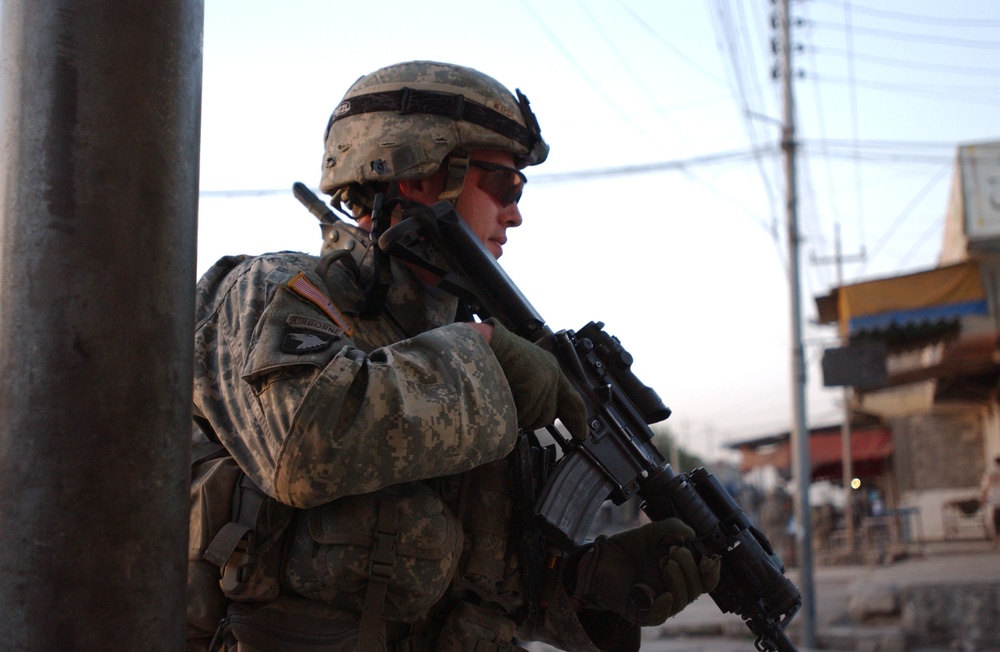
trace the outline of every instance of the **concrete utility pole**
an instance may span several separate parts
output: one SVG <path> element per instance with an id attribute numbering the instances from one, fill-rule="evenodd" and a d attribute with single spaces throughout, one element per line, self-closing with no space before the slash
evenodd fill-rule
<path id="1" fill-rule="evenodd" d="M 843 410 L 841 433 L 842 445 L 842 478 L 844 506 L 845 530 L 845 536 L 848 552 L 852 559 L 856 550 L 852 493 L 853 470 L 852 466 L 850 408 L 851 388 L 845 385 L 842 390 Z M 865 260 L 864 250 L 856 256 L 849 257 L 842 254 L 840 227 L 839 221 L 835 226 L 835 254 L 834 259 L 814 258 L 813 263 L 823 263 L 832 262 L 836 264 L 837 274 L 837 288 L 843 287 L 843 263 L 848 260 Z M 848 347 L 849 337 L 844 334 L 841 338 L 841 346 Z"/>
<path id="2" fill-rule="evenodd" d="M 802 621 L 803 648 L 814 648 L 816 644 L 811 521 L 809 498 L 811 471 L 809 452 L 809 432 L 806 423 L 806 400 L 805 396 L 806 376 L 801 327 L 800 254 L 797 211 L 796 176 L 796 146 L 792 78 L 789 0 L 780 0 L 780 14 L 783 96 L 783 115 L 782 148 L 785 154 L 786 195 L 791 311 L 791 332 L 792 360 L 791 364 L 793 423 L 792 435 L 793 473 L 797 487 L 795 494 L 795 517 L 797 528 L 797 547 L 799 567 L 799 588 L 802 594 L 803 604 L 798 617 Z"/>
<path id="3" fill-rule="evenodd" d="M 92 0 L 4 0 L 0 17 L 0 436 L 0 638 L 4 650 L 33 651 L 182 650 L 184 642 L 191 383 L 204 0 Z"/>

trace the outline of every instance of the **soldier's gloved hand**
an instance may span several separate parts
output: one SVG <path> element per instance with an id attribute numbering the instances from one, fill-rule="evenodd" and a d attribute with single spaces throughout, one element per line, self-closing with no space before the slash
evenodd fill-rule
<path id="1" fill-rule="evenodd" d="M 562 372 L 555 356 L 531 342 L 509 331 L 494 319 L 488 319 L 485 323 L 493 327 L 490 345 L 508 381 L 516 408 L 519 427 L 532 430 L 551 424 L 558 417 L 575 439 L 585 439 L 587 435 L 586 412 L 583 400 Z"/>
<path id="2" fill-rule="evenodd" d="M 677 613 L 703 593 L 714 590 L 719 582 L 720 562 L 718 556 L 704 557 L 697 563 L 685 543 L 693 540 L 695 532 L 679 519 L 670 518 L 655 522 L 609 537 L 599 537 L 590 549 L 583 554 L 576 568 L 575 587 L 568 587 L 570 594 L 588 608 L 612 611 L 638 626 L 658 625 Z"/>

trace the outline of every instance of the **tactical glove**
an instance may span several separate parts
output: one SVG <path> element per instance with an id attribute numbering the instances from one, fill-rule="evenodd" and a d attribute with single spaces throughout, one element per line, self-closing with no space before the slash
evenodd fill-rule
<path id="1" fill-rule="evenodd" d="M 694 540 L 695 532 L 679 519 L 670 518 L 655 522 L 609 537 L 598 537 L 591 548 L 580 557 L 576 570 L 575 586 L 567 587 L 571 595 L 588 608 L 612 611 L 638 626 L 658 625 L 677 613 L 703 593 L 714 590 L 719 582 L 720 562 L 717 556 L 703 557 L 698 564 L 686 544 Z"/>
<path id="2" fill-rule="evenodd" d="M 518 427 L 533 430 L 551 424 L 558 417 L 575 439 L 585 439 L 587 435 L 586 412 L 583 400 L 563 373 L 554 355 L 531 342 L 509 331 L 493 318 L 484 322 L 490 324 L 493 330 L 490 345 L 507 379 L 517 411 Z"/>

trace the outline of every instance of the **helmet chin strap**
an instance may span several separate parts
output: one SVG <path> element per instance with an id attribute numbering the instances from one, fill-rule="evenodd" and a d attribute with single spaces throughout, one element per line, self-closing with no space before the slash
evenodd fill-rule
<path id="1" fill-rule="evenodd" d="M 423 206 L 419 203 L 411 201 L 400 194 L 397 183 L 391 183 L 387 192 L 377 192 L 372 202 L 370 235 L 371 245 L 368 250 L 373 257 L 372 274 L 365 288 L 365 299 L 359 313 L 364 317 L 373 318 L 381 314 L 385 308 L 392 279 L 392 274 L 390 256 L 378 245 L 380 237 L 392 226 L 393 220 L 400 220 L 406 218 L 406 210 Z"/>
<path id="2" fill-rule="evenodd" d="M 389 227 L 394 213 L 404 208 L 410 202 L 400 195 L 398 186 L 395 182 L 390 185 L 387 193 L 377 192 L 373 198 L 371 211 L 372 229 L 370 236 L 373 244 L 371 248 L 374 258 L 373 275 L 365 292 L 365 301 L 360 313 L 366 317 L 375 317 L 384 310 L 392 277 L 389 257 L 378 245 L 378 240 Z M 444 188 L 438 197 L 439 201 L 448 201 L 454 205 L 462 191 L 470 159 L 468 153 L 455 149 L 446 160 L 447 175 Z"/>
<path id="3" fill-rule="evenodd" d="M 455 150 L 451 152 L 446 160 L 446 165 L 447 173 L 445 186 L 438 199 L 455 204 L 463 188 L 466 174 L 468 169 L 470 158 L 469 154 L 461 150 Z"/>
<path id="4" fill-rule="evenodd" d="M 392 279 L 391 268 L 388 255 L 378 247 L 378 238 L 388 229 L 393 206 L 387 206 L 386 195 L 380 192 L 375 195 L 371 212 L 372 228 L 370 234 L 372 244 L 369 249 L 373 256 L 373 272 L 365 291 L 365 300 L 360 312 L 363 317 L 373 318 L 379 315 L 384 309 Z"/>

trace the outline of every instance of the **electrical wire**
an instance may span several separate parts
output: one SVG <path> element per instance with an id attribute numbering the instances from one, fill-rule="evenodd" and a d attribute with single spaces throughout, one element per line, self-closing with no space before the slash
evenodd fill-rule
<path id="1" fill-rule="evenodd" d="M 953 154 L 946 155 L 929 153 L 915 153 L 883 151 L 875 152 L 860 152 L 856 153 L 850 150 L 843 151 L 831 150 L 822 151 L 822 155 L 831 158 L 836 158 L 854 161 L 864 161 L 874 163 L 895 163 L 933 164 L 938 165 L 948 163 L 953 159 Z M 810 145 L 804 145 L 800 144 L 801 150 L 804 155 L 815 158 L 817 154 L 812 153 Z"/>
<path id="2" fill-rule="evenodd" d="M 869 253 L 859 267 L 854 278 L 860 278 L 867 267 L 868 263 L 873 260 L 881 249 L 888 241 L 899 226 L 908 219 L 913 210 L 928 193 L 940 179 L 944 173 L 950 169 L 950 165 L 946 165 L 941 168 L 923 187 L 911 200 L 886 231 Z"/>
<path id="3" fill-rule="evenodd" d="M 767 10 L 769 6 L 773 12 L 773 4 L 753 2 L 750 6 L 754 12 L 754 18 L 746 23 L 756 27 L 754 39 L 763 55 L 764 60 L 763 65 L 758 67 L 759 70 L 770 70 L 767 64 L 777 53 L 768 45 L 774 42 L 774 28 Z M 779 258 L 785 258 L 780 246 L 781 238 L 781 224 L 778 213 L 781 202 L 776 198 L 777 190 L 773 190 L 769 184 L 767 188 L 772 225 L 772 235 L 776 247 L 779 251 Z M 773 185 L 778 186 L 777 180 L 784 175 L 782 157 L 775 156 L 758 162 L 762 177 L 766 180 L 773 179 Z M 773 112 L 776 116 L 781 102 L 778 85 L 774 83 L 775 78 L 772 74 L 765 77 L 770 85 L 770 97 L 773 104 Z M 757 116 L 774 127 L 781 127 L 780 121 L 769 117 Z M 761 111 L 768 105 L 764 99 L 766 90 L 761 90 Z M 766 174 L 763 169 L 765 164 L 770 164 L 770 173 Z"/>
<path id="4" fill-rule="evenodd" d="M 649 101 L 654 110 L 659 108 L 659 99 L 654 95 L 640 75 L 636 72 L 634 68 L 618 46 L 588 8 L 584 0 L 578 0 L 578 6 L 590 21 L 594 28 L 617 59 Z M 675 134 L 686 143 L 690 145 L 684 134 L 673 121 L 668 118 L 667 122 Z"/>
<path id="5" fill-rule="evenodd" d="M 695 167 L 742 160 L 754 159 L 761 155 L 760 151 L 746 150 L 738 150 L 704 155 L 690 158 L 612 167 L 543 174 L 533 174 L 530 178 L 530 182 L 534 184 L 557 183 L 605 177 L 622 176 L 651 173 L 674 170 L 688 170 Z M 776 154 L 777 150 L 773 147 L 769 153 Z"/>
<path id="6" fill-rule="evenodd" d="M 766 233 L 773 238 L 773 230 L 771 224 L 755 215 L 747 205 L 744 199 L 734 197 L 730 194 L 723 191 L 715 185 L 707 182 L 696 175 L 692 174 L 689 168 L 682 168 L 681 172 L 686 175 L 689 179 L 701 185 L 718 197 L 728 202 L 748 215 Z"/>
<path id="7" fill-rule="evenodd" d="M 940 229 L 945 219 L 943 215 L 932 222 L 911 248 L 899 261 L 895 267 L 904 268 L 912 257 L 920 248 L 928 237 Z"/>
<path id="8" fill-rule="evenodd" d="M 612 51 L 651 101 L 654 107 L 658 106 L 658 100 L 651 92 L 640 77 L 636 73 L 624 55 L 594 16 L 587 8 L 583 0 L 579 0 L 578 4 L 593 24 L 596 30 L 601 36 Z M 756 216 L 752 211 L 748 209 L 744 202 L 736 199 L 716 185 L 702 178 L 689 166 L 677 168 L 689 178 L 722 199 L 732 204 L 748 214 L 752 220 L 758 223 L 765 231 L 770 233 L 771 229 Z M 683 140 L 683 133 L 671 122 L 673 128 Z"/>
<path id="9" fill-rule="evenodd" d="M 813 168 L 810 160 L 800 155 L 796 157 L 798 185 L 797 192 L 799 208 L 798 215 L 799 220 L 798 224 L 799 236 L 802 246 L 808 245 L 814 249 L 825 247 L 825 239 L 820 220 L 820 209 L 818 203 L 818 194 L 815 190 Z M 799 276 L 804 285 L 803 292 L 807 297 L 813 287 L 827 287 L 829 283 L 826 277 L 828 272 L 825 268 L 813 265 L 804 267 L 805 273 Z M 796 102 L 793 107 L 796 113 L 795 122 L 802 125 L 801 115 L 801 106 Z M 792 25 L 801 23 L 799 19 L 792 19 Z M 825 167 L 829 172 L 829 163 Z M 805 307 L 808 302 L 802 302 Z"/>
<path id="10" fill-rule="evenodd" d="M 737 54 L 735 43 L 739 42 L 738 33 L 732 26 L 732 22 L 729 12 L 730 5 L 723 0 L 716 3 L 716 14 L 709 13 L 710 17 L 717 16 L 717 45 L 729 59 L 733 76 L 734 86 L 730 86 L 735 100 L 742 109 L 741 115 L 753 151 L 758 152 L 765 151 L 760 143 L 768 139 L 761 137 L 751 116 L 757 113 L 753 110 L 749 96 L 753 88 L 747 78 L 755 78 L 743 69 L 742 65 L 745 59 Z M 779 243 L 777 221 L 777 202 L 770 178 L 764 168 L 763 160 L 757 157 L 756 164 L 767 194 L 772 213 L 772 226 L 770 230 L 777 247 Z M 758 104 L 762 106 L 764 101 L 759 100 Z"/>
<path id="11" fill-rule="evenodd" d="M 199 198 L 218 199 L 230 199 L 250 197 L 259 197 L 279 195 L 292 193 L 291 185 L 287 188 L 253 189 L 241 189 L 199 190 Z M 311 189 L 315 193 L 317 189 Z"/>
<path id="12" fill-rule="evenodd" d="M 853 4 L 852 9 L 859 13 L 877 17 L 890 18 L 895 20 L 940 26 L 961 27 L 1000 27 L 1000 20 L 994 20 L 974 18 L 956 18 L 952 16 L 932 16 L 922 15 L 906 12 L 900 12 L 878 9 L 857 4 Z M 852 4 L 843 0 L 814 0 L 814 1 L 827 4 L 845 5 Z M 948 9 L 953 9 L 956 5 L 950 5 Z"/>
<path id="13" fill-rule="evenodd" d="M 554 184 L 608 177 L 627 176 L 672 171 L 689 171 L 694 168 L 704 166 L 750 160 L 762 155 L 775 155 L 778 149 L 774 148 L 763 153 L 746 150 L 740 150 L 714 153 L 685 159 L 679 159 L 621 166 L 530 175 L 531 185 Z M 271 196 L 292 193 L 291 186 L 287 188 L 212 190 L 201 190 L 199 194 L 200 198 L 223 199 Z"/>
<path id="14" fill-rule="evenodd" d="M 698 176 L 691 165 L 684 165 L 673 169 L 680 170 L 693 181 L 746 212 L 750 217 L 775 238 L 777 237 L 773 225 L 770 228 L 748 209 L 745 204 L 729 195 L 713 184 Z M 620 2 L 619 6 L 640 25 L 659 41 L 665 45 L 675 57 L 686 63 L 699 72 L 712 79 L 719 80 L 690 59 L 680 50 L 667 41 L 630 7 Z M 624 56 L 593 16 L 581 2 L 581 6 L 597 30 L 636 80 L 638 84 L 652 101 L 654 106 L 658 106 L 658 101 L 649 91 L 628 63 Z M 644 173 L 645 165 L 631 168 L 595 171 L 597 175 L 602 176 L 622 174 Z M 772 208 L 774 204 L 774 197 L 768 180 L 761 170 Z M 760 162 L 759 140 L 752 139 L 756 159 Z M 591 176 L 595 172 L 586 172 L 587 177 Z M 667 169 L 675 167 L 668 162 Z M 663 169 L 654 164 L 655 169 Z M 542 178 L 543 183 L 550 179 Z"/>
<path id="15" fill-rule="evenodd" d="M 633 20 L 648 32 L 664 47 L 674 54 L 675 57 L 706 78 L 726 86 L 725 81 L 706 69 L 686 55 L 672 44 L 671 42 L 663 37 L 655 30 L 627 4 L 621 0 L 618 1 L 619 6 L 634 19 Z"/>
<path id="16" fill-rule="evenodd" d="M 858 34 L 880 37 L 888 39 L 938 45 L 942 45 L 976 49 L 1000 49 L 1000 41 L 985 41 L 959 37 L 953 37 L 937 35 L 917 34 L 869 27 L 853 26 L 852 30 Z M 824 21 L 815 21 L 816 26 L 834 29 L 843 29 L 844 27 L 837 23 Z"/>
<path id="17" fill-rule="evenodd" d="M 825 241 L 820 223 L 819 208 L 817 202 L 817 194 L 813 185 L 811 168 L 805 161 L 800 158 L 799 163 L 800 172 L 798 176 L 800 181 L 799 198 L 800 238 L 803 245 L 809 244 L 814 249 L 825 247 Z M 806 295 L 810 294 L 808 288 L 817 287 L 829 287 L 828 269 L 813 265 L 805 267 L 809 272 L 806 276 Z"/>
<path id="18" fill-rule="evenodd" d="M 818 156 L 810 152 L 814 148 L 818 150 L 821 157 L 848 158 L 873 162 L 888 161 L 906 161 L 920 163 L 950 163 L 954 156 L 954 143 L 930 141 L 861 141 L 856 149 L 853 141 L 833 139 L 810 139 L 798 141 L 800 149 L 807 156 Z M 776 157 L 780 152 L 777 146 L 772 144 L 758 150 L 736 150 L 720 152 L 682 159 L 658 161 L 629 165 L 560 172 L 532 174 L 530 180 L 533 185 L 561 183 L 605 177 L 627 176 L 672 171 L 690 170 L 704 166 Z M 200 198 L 222 199 L 271 196 L 291 193 L 291 186 L 283 188 L 233 189 L 200 190 Z"/>
<path id="19" fill-rule="evenodd" d="M 854 149 L 858 151 L 859 133 L 859 117 L 857 91 L 857 80 L 855 68 L 853 35 L 854 36 L 853 22 L 851 18 L 851 2 L 845 2 L 846 47 L 848 52 L 848 69 L 851 123 L 851 132 Z M 863 192 L 863 185 L 861 171 L 859 162 L 855 162 L 854 170 L 855 174 L 855 194 L 858 225 L 858 232 L 859 242 L 865 243 Z"/>
<path id="20" fill-rule="evenodd" d="M 521 0 L 521 4 L 525 11 L 531 16 L 550 42 L 559 50 L 570 65 L 574 67 L 586 83 L 614 110 L 628 123 L 641 133 L 643 133 L 642 128 L 632 119 L 631 115 L 619 106 L 615 101 L 588 72 L 548 26 L 526 0 Z"/>
<path id="21" fill-rule="evenodd" d="M 839 158 L 851 159 L 854 163 L 855 189 L 860 243 L 865 243 L 866 235 L 862 163 L 885 162 L 905 162 L 917 165 L 934 164 L 940 168 L 881 238 L 857 272 L 860 277 L 870 262 L 885 246 L 905 221 L 912 218 L 913 208 L 953 165 L 956 143 L 919 143 L 860 141 L 859 89 L 907 96 L 928 97 L 940 102 L 967 105 L 981 104 L 995 106 L 1000 102 L 1000 91 L 989 84 L 934 83 L 935 77 L 897 75 L 885 81 L 864 78 L 863 74 L 872 68 L 860 68 L 859 63 L 920 70 L 927 73 L 944 73 L 971 80 L 976 76 L 990 78 L 1000 76 L 1000 69 L 984 65 L 965 67 L 947 64 L 943 56 L 936 57 L 935 46 L 960 47 L 973 51 L 1000 48 L 999 42 L 975 37 L 972 31 L 959 35 L 918 33 L 905 27 L 898 28 L 901 21 L 931 24 L 938 28 L 953 27 L 996 27 L 1000 21 L 974 19 L 950 20 L 919 16 L 912 14 L 871 10 L 849 0 L 844 2 L 827 2 L 843 10 L 843 21 L 813 20 L 808 23 L 817 29 L 841 35 L 846 45 L 843 49 L 811 45 L 811 52 L 829 56 L 838 55 L 846 70 L 846 75 L 839 76 L 821 68 L 815 57 L 810 57 L 815 71 L 811 76 L 821 128 L 820 135 L 824 135 L 823 107 L 820 90 L 833 85 L 846 85 L 851 123 L 851 138 L 846 141 L 815 139 L 802 142 L 802 152 L 808 160 L 819 162 Z M 858 35 L 886 40 L 918 42 L 921 46 L 916 55 L 933 61 L 926 63 L 864 53 L 858 50 Z M 910 263 L 936 229 L 935 223 L 927 228 L 896 265 Z M 859 26 L 855 20 L 856 15 L 867 15 L 885 19 L 899 19 L 888 26 Z M 901 46 L 892 46 L 889 51 L 900 52 Z M 983 57 L 976 55 L 977 61 L 982 62 Z"/>
<path id="22" fill-rule="evenodd" d="M 919 61 L 867 54 L 854 51 L 852 55 L 856 60 L 897 68 L 912 69 L 924 71 L 933 71 L 956 75 L 985 76 L 1000 76 L 1000 68 L 989 68 L 961 65 L 953 65 L 937 62 Z M 847 50 L 823 46 L 825 47 L 815 47 L 815 54 L 826 56 L 845 56 L 849 54 Z"/>
<path id="23" fill-rule="evenodd" d="M 950 150 L 953 153 L 955 145 L 953 141 L 881 140 L 866 140 L 858 143 L 859 149 L 879 149 L 877 150 L 896 149 L 910 151 L 917 149 Z M 832 139 L 828 139 L 825 144 L 832 147 L 852 147 L 856 144 L 854 140 Z M 814 140 L 804 141 L 807 142 L 817 142 Z"/>
<path id="24" fill-rule="evenodd" d="M 814 99 L 814 104 L 819 132 L 822 139 L 820 148 L 825 151 L 825 142 L 827 131 L 824 108 L 824 103 L 821 96 L 819 84 L 811 83 Z M 835 187 L 833 178 L 832 157 L 821 155 L 828 188 Z M 827 203 L 833 215 L 841 215 L 838 203 L 838 194 L 834 193 L 829 196 Z M 809 55 L 811 63 L 811 68 L 814 72 L 818 68 L 815 57 L 815 50 L 808 46 L 805 50 Z M 823 236 L 821 225 L 818 229 L 819 246 L 826 248 L 826 240 Z M 807 72 L 804 79 L 810 80 L 811 75 Z M 810 169 L 810 165 L 804 165 L 804 169 Z M 820 212 L 816 206 L 817 217 Z M 816 200 L 813 195 L 814 206 Z M 812 160 L 807 158 L 808 162 Z"/>
<path id="25" fill-rule="evenodd" d="M 939 101 L 996 105 L 1000 100 L 1000 89 L 985 89 L 977 87 L 950 85 L 919 86 L 863 79 L 853 79 L 831 75 L 816 76 L 821 82 L 846 84 L 853 83 L 858 86 L 881 91 L 920 96 L 930 96 Z"/>

